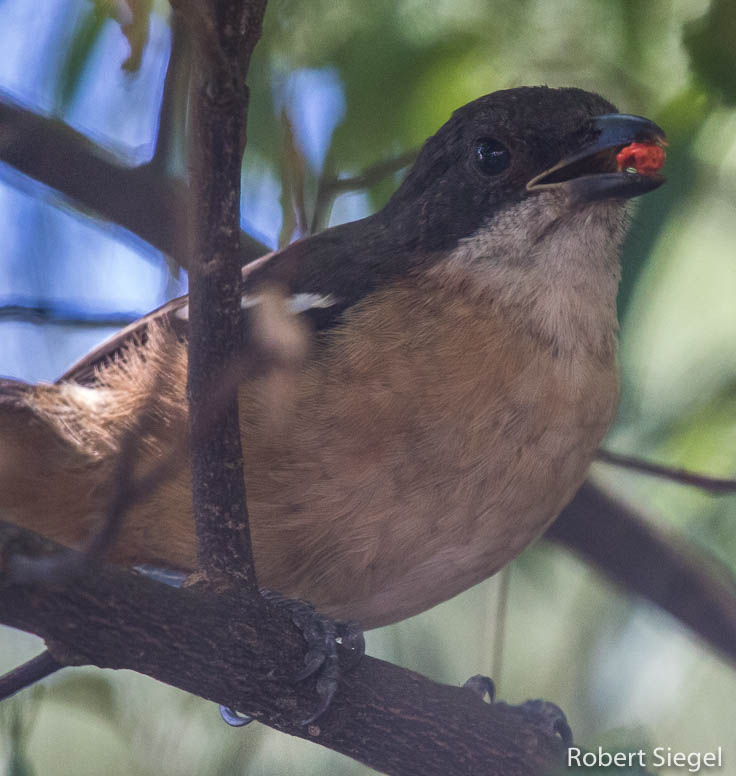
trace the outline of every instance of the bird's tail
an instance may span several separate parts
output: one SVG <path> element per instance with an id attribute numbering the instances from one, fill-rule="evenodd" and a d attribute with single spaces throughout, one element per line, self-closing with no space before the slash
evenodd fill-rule
<path id="1" fill-rule="evenodd" d="M 164 329 L 150 331 L 145 354 L 132 349 L 98 369 L 86 385 L 68 379 L 54 384 L 32 385 L 0 378 L 0 519 L 28 528 L 71 547 L 84 546 L 110 515 L 116 492 L 127 491 L 123 520 L 107 559 L 128 564 L 152 563 L 177 568 L 192 568 L 196 553 L 189 478 L 186 398 L 186 347 Z"/>
<path id="2" fill-rule="evenodd" d="M 101 462 L 75 442 L 73 435 L 64 434 L 64 413 L 53 419 L 40 410 L 42 394 L 60 394 L 60 386 L 44 385 L 35 386 L 7 379 L 0 379 L 0 519 L 32 529 L 64 544 L 74 546 L 80 543 L 88 533 L 99 497 L 95 485 Z"/>

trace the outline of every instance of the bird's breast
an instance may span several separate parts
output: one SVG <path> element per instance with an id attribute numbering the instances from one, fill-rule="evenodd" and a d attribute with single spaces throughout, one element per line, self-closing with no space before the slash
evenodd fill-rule
<path id="1" fill-rule="evenodd" d="M 446 302 L 439 293 L 405 285 L 384 291 L 350 312 L 349 324 L 332 330 L 320 342 L 314 359 L 297 378 L 293 400 L 276 426 L 265 423 L 258 386 L 251 386 L 242 405 L 250 509 L 260 583 L 312 601 L 325 612 L 373 627 L 406 617 L 454 595 L 495 572 L 540 533 L 573 496 L 610 421 L 617 400 L 613 357 L 599 358 L 585 351 L 561 356 L 514 327 L 491 308 L 469 301 Z"/>

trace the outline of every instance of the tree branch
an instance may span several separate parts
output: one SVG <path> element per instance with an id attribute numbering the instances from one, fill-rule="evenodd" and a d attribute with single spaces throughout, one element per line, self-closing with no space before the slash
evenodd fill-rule
<path id="1" fill-rule="evenodd" d="M 3 564 L 15 552 L 33 555 L 59 552 L 60 547 L 31 532 L 0 521 L 0 622 L 46 638 L 53 658 L 63 664 L 132 669 L 209 700 L 246 712 L 266 725 L 345 754 L 387 774 L 399 776 L 538 776 L 563 763 L 564 744 L 534 705 L 517 707 L 484 703 L 470 690 L 437 684 L 415 673 L 367 656 L 345 677 L 329 711 L 316 723 L 303 728 L 298 722 L 315 702 L 307 685 L 292 683 L 303 652 L 303 642 L 284 612 L 274 611 L 266 622 L 259 622 L 258 598 L 234 592 L 215 594 L 201 587 L 174 589 L 131 571 L 104 566 L 79 577 L 71 584 L 36 587 L 8 585 Z"/>
<path id="2" fill-rule="evenodd" d="M 207 408 L 214 388 L 219 382 L 224 368 L 236 362 L 241 338 L 240 286 L 242 265 L 239 241 L 239 221 L 241 168 L 246 139 L 248 92 L 246 77 L 251 54 L 260 36 L 267 0 L 221 0 L 217 2 L 185 3 L 192 44 L 192 79 L 190 97 L 192 121 L 189 152 L 192 175 L 191 200 L 187 223 L 193 231 L 188 242 L 193 246 L 190 261 L 188 390 L 190 435 L 198 441 L 191 449 L 194 514 L 198 540 L 198 563 L 210 581 L 232 585 L 255 594 L 257 590 L 248 522 L 236 387 L 231 387 L 220 414 L 214 420 Z"/>
<path id="3" fill-rule="evenodd" d="M 22 173 L 54 189 L 69 200 L 78 208 L 123 227 L 186 266 L 184 257 L 177 256 L 178 217 L 186 199 L 186 187 L 184 181 L 162 174 L 157 164 L 149 163 L 134 167 L 121 166 L 113 156 L 61 121 L 44 117 L 13 104 L 8 95 L 0 97 L 0 161 L 7 163 Z M 268 247 L 243 232 L 241 238 L 241 262 L 245 263 L 269 251 Z"/>
<path id="4" fill-rule="evenodd" d="M 180 14 L 172 13 L 170 19 L 171 50 L 162 94 L 156 143 L 151 165 L 160 175 L 165 176 L 171 173 L 177 150 L 177 140 L 181 137 L 186 126 L 186 112 L 188 85 L 190 78 L 190 68 L 191 54 L 186 26 Z"/>
<path id="5" fill-rule="evenodd" d="M 9 672 L 0 677 L 0 701 L 7 699 L 16 693 L 34 684 L 61 669 L 64 666 L 54 659 L 48 650 L 44 650 L 43 652 Z"/>
<path id="6" fill-rule="evenodd" d="M 736 493 L 736 479 L 715 477 L 696 473 L 685 469 L 670 467 L 635 457 L 616 453 L 602 449 L 598 449 L 596 457 L 601 462 L 686 485 L 693 486 L 713 494 L 723 494 Z"/>
<path id="7" fill-rule="evenodd" d="M 666 535 L 620 501 L 587 481 L 545 536 L 566 545 L 626 590 L 640 595 L 672 614 L 736 665 L 736 581 L 728 571 L 717 564 L 715 559 L 695 551 L 683 541 Z"/>
<path id="8" fill-rule="evenodd" d="M 139 314 L 129 313 L 93 313 L 53 302 L 44 302 L 37 304 L 12 304 L 0 305 L 0 322 L 9 321 L 17 321 L 36 324 L 52 324 L 70 326 L 81 328 L 96 328 L 103 327 L 120 328 L 131 323 L 139 318 Z"/>

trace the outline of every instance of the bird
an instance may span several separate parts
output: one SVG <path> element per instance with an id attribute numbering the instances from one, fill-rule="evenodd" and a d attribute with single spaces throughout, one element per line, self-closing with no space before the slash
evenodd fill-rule
<path id="1" fill-rule="evenodd" d="M 374 628 L 412 616 L 450 598 L 495 573 L 544 532 L 578 490 L 617 408 L 617 293 L 628 200 L 661 186 L 659 151 L 666 142 L 664 131 L 647 118 L 621 113 L 603 97 L 580 89 L 531 86 L 496 91 L 460 107 L 426 143 L 397 191 L 378 213 L 296 241 L 243 267 L 242 315 L 251 317 L 277 288 L 290 314 L 309 334 L 305 354 L 289 375 L 288 395 L 276 414 L 268 375 L 243 373 L 238 379 L 239 414 L 255 567 L 259 585 L 310 602 L 324 615 Z M 191 502 L 188 454 L 179 432 L 186 427 L 187 303 L 184 296 L 147 315 L 89 353 L 54 383 L 30 385 L 9 378 L 0 382 L 0 517 L 72 546 L 80 546 L 99 524 L 124 439 L 145 411 L 151 421 L 136 441 L 136 472 L 145 473 L 166 457 L 174 461 L 166 476 L 129 511 L 108 559 L 128 565 L 146 564 L 187 571 L 196 568 L 196 541 Z M 639 163 L 632 148 L 654 156 L 655 164 Z"/>

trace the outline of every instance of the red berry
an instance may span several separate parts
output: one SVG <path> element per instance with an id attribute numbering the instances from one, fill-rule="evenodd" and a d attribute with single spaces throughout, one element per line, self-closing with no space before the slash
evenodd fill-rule
<path id="1" fill-rule="evenodd" d="M 664 149 L 660 145 L 644 143 L 633 143 L 621 149 L 616 157 L 619 170 L 626 170 L 632 168 L 638 173 L 642 175 L 652 175 L 662 168 L 664 164 L 666 156 Z"/>

